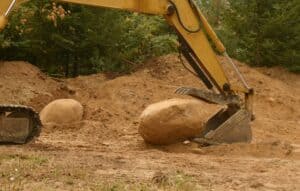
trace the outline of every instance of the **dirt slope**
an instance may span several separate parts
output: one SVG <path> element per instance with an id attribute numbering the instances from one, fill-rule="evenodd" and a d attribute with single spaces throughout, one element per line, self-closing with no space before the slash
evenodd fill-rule
<path id="1" fill-rule="evenodd" d="M 44 128 L 40 138 L 34 143 L 24 146 L 0 146 L 0 180 L 0 184 L 19 184 L 25 189 L 71 190 L 75 188 L 79 190 L 97 190 L 99 182 L 114 181 L 125 181 L 127 185 L 137 181 L 149 183 L 158 172 L 167 177 L 177 174 L 183 174 L 193 178 L 193 182 L 205 190 L 295 190 L 300 187 L 300 83 L 300 76 L 292 75 L 282 69 L 253 69 L 241 63 L 237 63 L 256 92 L 255 107 L 256 119 L 253 123 L 254 139 L 252 144 L 223 145 L 205 148 L 200 148 L 195 144 L 182 145 L 182 143 L 165 147 L 155 147 L 145 144 L 137 132 L 139 115 L 147 105 L 159 101 L 182 96 L 172 94 L 176 88 L 183 85 L 198 87 L 203 87 L 200 81 L 190 74 L 183 68 L 176 55 L 170 55 L 148 61 L 135 73 L 113 79 L 109 79 L 103 74 L 79 77 L 74 79 L 60 80 L 54 80 L 44 75 L 36 68 L 29 64 L 20 62 L 8 62 L 0 63 L 0 103 L 8 102 L 28 104 L 39 110 L 50 101 L 59 98 L 74 98 L 81 102 L 85 108 L 84 122 L 63 127 L 55 126 L 48 126 Z M 11 183 L 5 180 L 12 176 L 17 178 Z M 211 110 L 220 106 L 209 105 Z M 233 77 L 233 72 L 228 74 Z M 4 178 L 1 180 L 1 172 Z"/>
<path id="2" fill-rule="evenodd" d="M 60 83 L 48 77 L 44 74 L 36 67 L 28 63 L 19 61 L 20 62 L 0 62 L 0 91 L 1 89 L 0 98 L 0 103 L 23 104 L 28 104 L 30 100 L 37 96 L 56 97 L 50 92 L 55 92 L 55 90 L 59 90 L 59 94 L 64 94 L 64 87 L 63 83 Z"/>

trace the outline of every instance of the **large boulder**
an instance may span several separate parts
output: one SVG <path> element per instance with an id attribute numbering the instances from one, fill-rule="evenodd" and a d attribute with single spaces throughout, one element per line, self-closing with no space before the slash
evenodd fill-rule
<path id="1" fill-rule="evenodd" d="M 78 101 L 71 99 L 59 99 L 50 103 L 46 106 L 43 109 L 40 113 L 40 116 L 42 124 L 52 123 L 59 124 L 65 124 L 69 123 L 78 122 L 82 120 L 83 116 L 83 107 Z"/>
<path id="2" fill-rule="evenodd" d="M 139 132 L 145 141 L 151 144 L 162 145 L 170 144 L 185 140 L 194 137 L 203 131 L 204 124 L 216 109 L 216 107 L 201 101 L 189 99 L 171 99 L 153 104 L 149 106 L 145 109 L 141 115 L 140 120 Z"/>

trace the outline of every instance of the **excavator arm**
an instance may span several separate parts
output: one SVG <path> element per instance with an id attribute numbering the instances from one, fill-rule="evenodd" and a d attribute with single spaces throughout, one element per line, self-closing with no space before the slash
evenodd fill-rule
<path id="1" fill-rule="evenodd" d="M 182 94 L 190 95 L 201 99 L 205 101 L 218 104 L 227 105 L 227 109 L 221 111 L 212 118 L 207 124 L 207 130 L 206 135 L 201 136 L 216 142 L 227 142 L 248 141 L 252 138 L 250 137 L 248 124 L 252 115 L 252 104 L 253 91 L 246 82 L 242 75 L 229 57 L 224 46 L 215 33 L 200 10 L 192 0 L 56 0 L 59 2 L 71 3 L 99 7 L 125 10 L 154 15 L 160 15 L 164 17 L 169 25 L 172 26 L 179 36 L 180 50 L 196 74 L 204 83 L 210 91 L 206 91 L 185 87 L 179 88 L 176 92 Z M 242 83 L 241 87 L 235 87 L 231 85 L 225 73 L 223 68 L 214 51 L 211 44 L 215 46 L 219 53 L 226 57 Z M 0 7 L 0 30 L 6 23 L 6 19 L 13 6 L 29 0 L 1 0 Z M 243 133 L 238 135 L 233 135 L 228 139 L 219 138 L 213 139 L 215 133 L 220 134 L 221 128 L 221 135 L 225 131 L 237 132 L 246 128 L 247 133 Z M 240 99 L 239 94 L 244 94 L 244 99 Z M 230 130 L 234 125 L 236 128 Z M 220 132 L 212 132 L 217 130 Z M 233 138 L 237 136 L 241 138 Z"/>

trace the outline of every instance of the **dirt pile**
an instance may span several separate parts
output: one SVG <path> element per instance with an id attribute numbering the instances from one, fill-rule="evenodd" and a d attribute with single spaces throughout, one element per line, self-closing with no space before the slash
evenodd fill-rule
<path id="1" fill-rule="evenodd" d="M 28 63 L 18 62 L 5 62 L 0 64 L 0 103 L 21 103 L 35 107 L 39 111 L 51 101 L 62 98 L 72 98 L 83 104 L 85 112 L 82 122 L 63 126 L 66 128 L 44 127 L 38 142 L 22 147 L 1 147 L 0 155 L 11 154 L 15 152 L 23 154 L 41 155 L 49 160 L 42 167 L 33 165 L 31 176 L 25 178 L 28 184 L 39 181 L 42 186 L 40 190 L 48 189 L 47 185 L 52 185 L 56 182 L 62 183 L 53 189 L 67 190 L 71 186 L 63 181 L 67 182 L 71 179 L 76 187 L 80 184 L 87 190 L 94 188 L 89 186 L 103 180 L 120 179 L 143 181 L 149 181 L 157 171 L 171 172 L 181 172 L 193 177 L 207 190 L 248 190 L 252 185 L 257 186 L 262 190 L 296 190 L 300 185 L 299 179 L 300 160 L 300 88 L 299 84 L 300 76 L 292 75 L 286 71 L 275 69 L 258 69 L 236 62 L 249 83 L 255 90 L 255 110 L 256 120 L 251 124 L 253 131 L 253 144 L 220 145 L 206 148 L 202 148 L 192 143 L 184 146 L 182 143 L 164 147 L 155 147 L 145 144 L 138 132 L 140 114 L 149 105 L 166 99 L 187 97 L 174 94 L 175 89 L 181 86 L 204 87 L 200 81 L 184 69 L 176 55 L 170 55 L 150 60 L 137 71 L 129 75 L 111 79 L 102 74 L 87 76 L 82 76 L 72 79 L 60 80 L 49 78 Z M 0 161 L 0 170 L 9 174 L 11 169 L 5 170 L 7 163 Z M 230 79 L 236 80 L 233 72 L 229 72 Z M 57 175 L 56 169 L 62 169 L 62 173 Z M 55 171 L 55 176 L 51 176 L 51 171 Z M 85 177 L 84 181 L 77 177 Z"/>
<path id="2" fill-rule="evenodd" d="M 82 103 L 85 109 L 85 114 L 84 119 L 87 123 L 94 122 L 103 124 L 109 128 L 105 130 L 104 136 L 108 138 L 118 138 L 118 133 L 123 134 L 124 132 L 137 133 L 139 118 L 142 111 L 150 104 L 164 100 L 174 98 L 188 98 L 173 93 L 176 88 L 182 86 L 188 86 L 204 88 L 202 82 L 186 71 L 182 66 L 176 55 L 170 55 L 147 61 L 137 72 L 130 75 L 119 77 L 111 80 L 102 74 L 87 76 L 64 80 L 58 80 L 47 77 L 35 67 L 27 63 L 21 62 L 5 62 L 0 64 L 0 86 L 1 92 L 0 97 L 2 103 L 23 103 L 34 107 L 39 111 L 50 102 L 56 99 L 65 98 L 72 98 Z M 281 75 L 271 75 L 279 72 L 276 70 L 268 69 L 268 76 L 260 72 L 243 64 L 236 62 L 249 83 L 255 90 L 256 95 L 255 104 L 255 113 L 257 118 L 252 125 L 254 133 L 254 141 L 262 141 L 267 139 L 276 140 L 281 139 L 292 142 L 298 140 L 297 134 L 289 134 L 289 131 L 298 132 L 300 114 L 299 110 L 300 106 L 300 89 L 295 81 L 299 76 L 292 75 L 291 79 L 286 78 L 282 81 L 282 76 L 287 76 L 286 72 Z M 235 83 L 236 79 L 233 72 L 229 72 L 230 79 Z M 117 135 L 111 133 L 111 131 L 117 131 Z M 221 61 L 225 60 L 221 57 Z"/>
<path id="3" fill-rule="evenodd" d="M 203 84 L 196 78 L 185 70 L 182 66 L 176 55 L 169 55 L 148 61 L 136 72 L 130 75 L 120 77 L 113 79 L 108 79 L 105 75 L 101 74 L 80 77 L 72 79 L 62 80 L 58 80 L 47 77 L 35 67 L 27 63 L 21 62 L 4 62 L 0 63 L 0 86 L 1 90 L 0 97 L 2 103 L 23 103 L 34 107 L 39 111 L 51 101 L 62 98 L 72 98 L 82 103 L 85 109 L 85 114 L 84 119 L 87 123 L 94 122 L 104 124 L 110 129 L 106 129 L 108 138 L 118 138 L 118 136 L 111 135 L 110 131 L 115 131 L 121 134 L 125 132 L 137 133 L 139 118 L 142 111 L 150 104 L 172 98 L 188 98 L 173 93 L 176 88 L 182 86 L 189 86 L 203 88 Z M 294 75 L 290 82 L 288 78 L 283 81 L 276 75 L 271 75 L 272 69 L 268 70 L 270 75 L 266 75 L 256 70 L 238 62 L 236 62 L 249 83 L 254 88 L 256 93 L 255 106 L 255 112 L 257 119 L 253 122 L 254 137 L 254 141 L 262 141 L 267 138 L 273 140 L 282 139 L 286 141 L 298 141 L 297 134 L 289 134 L 290 131 L 294 132 L 298 132 L 300 114 L 299 110 L 300 106 L 300 89 L 294 81 L 300 76 Z M 233 71 L 229 73 L 230 78 L 236 81 Z M 288 75 L 284 72 L 280 77 Z"/>
<path id="4" fill-rule="evenodd" d="M 59 83 L 58 83 L 45 75 L 36 67 L 28 63 L 19 61 L 21 62 L 0 62 L 0 92 L 1 90 L 0 99 L 0 103 L 26 104 L 32 99 L 38 96 L 42 95 L 51 97 L 52 95 L 48 92 L 52 92 L 55 89 L 59 87 Z"/>

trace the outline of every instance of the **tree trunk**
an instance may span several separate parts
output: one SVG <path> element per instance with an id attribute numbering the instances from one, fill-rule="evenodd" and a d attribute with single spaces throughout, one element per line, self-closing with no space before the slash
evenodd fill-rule
<path id="1" fill-rule="evenodd" d="M 78 65 L 79 60 L 78 56 L 75 56 L 75 58 L 73 62 L 73 75 L 71 76 L 76 77 L 78 76 L 78 71 L 79 63 Z"/>

